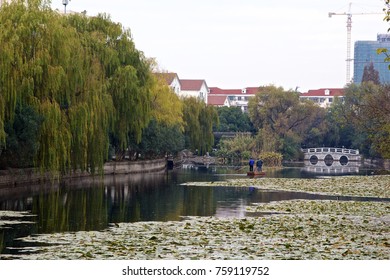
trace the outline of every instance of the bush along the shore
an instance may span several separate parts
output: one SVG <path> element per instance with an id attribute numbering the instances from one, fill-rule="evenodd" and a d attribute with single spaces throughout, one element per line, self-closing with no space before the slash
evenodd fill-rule
<path id="1" fill-rule="evenodd" d="M 278 167 L 282 166 L 282 161 L 283 157 L 282 154 L 274 152 L 264 152 L 259 155 L 259 158 L 263 161 L 263 165 L 270 167 Z"/>

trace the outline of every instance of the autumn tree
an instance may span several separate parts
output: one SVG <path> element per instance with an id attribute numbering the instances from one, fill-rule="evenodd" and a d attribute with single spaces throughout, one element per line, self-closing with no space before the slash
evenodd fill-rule
<path id="1" fill-rule="evenodd" d="M 166 83 L 163 79 L 156 75 L 153 75 L 153 81 L 151 89 L 151 93 L 152 97 L 151 102 L 151 117 L 152 119 L 148 126 L 144 129 L 141 142 L 137 143 L 134 138 L 130 146 L 130 154 L 140 154 L 149 158 L 154 158 L 176 153 L 184 148 L 184 136 L 183 103 L 180 99 Z"/>
<path id="2" fill-rule="evenodd" d="M 324 114 L 323 109 L 319 107 L 310 101 L 299 99 L 299 94 L 292 91 L 285 91 L 282 87 L 269 86 L 264 88 L 253 98 L 249 102 L 249 115 L 252 122 L 259 131 L 259 135 L 258 139 L 259 145 L 259 149 L 264 152 L 281 152 L 286 158 L 295 157 L 300 148 L 301 144 L 309 136 L 311 136 L 316 127 L 320 127 Z"/>
<path id="3" fill-rule="evenodd" d="M 357 147 L 364 154 L 371 157 L 380 157 L 389 158 L 390 154 L 390 137 L 388 124 L 390 120 L 390 98 L 389 94 L 390 90 L 388 86 L 380 86 L 370 82 L 359 85 L 351 84 L 346 90 L 343 103 L 338 105 L 339 121 L 340 125 L 350 127 L 351 139 L 351 143 L 353 147 Z"/>
<path id="4" fill-rule="evenodd" d="M 255 145 L 255 141 L 253 137 L 249 135 L 243 134 L 238 133 L 235 137 L 222 139 L 221 140 L 218 145 L 217 155 L 227 161 L 229 160 L 234 161 L 245 159 L 249 159 L 250 156 L 255 157 L 259 155 L 254 153 L 253 153 Z"/>

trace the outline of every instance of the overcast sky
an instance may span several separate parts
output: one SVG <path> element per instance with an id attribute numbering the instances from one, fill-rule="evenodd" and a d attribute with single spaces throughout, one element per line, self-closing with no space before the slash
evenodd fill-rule
<path id="1" fill-rule="evenodd" d="M 240 88 L 273 84 L 288 89 L 294 89 L 298 86 L 300 91 L 330 87 L 344 87 L 346 80 L 347 33 L 346 25 L 347 16 L 343 15 L 328 17 L 329 12 L 343 13 L 348 11 L 350 1 L 341 0 L 199 0 L 112 0 L 107 1 L 71 0 L 66 9 L 78 12 L 86 10 L 88 16 L 103 12 L 109 14 L 112 20 L 130 29 L 137 48 L 144 52 L 145 56 L 155 58 L 161 69 L 178 73 L 180 79 L 205 79 L 208 85 L 224 88 Z M 357 0 L 352 2 L 352 13 L 366 13 L 362 15 L 352 15 L 352 59 L 353 57 L 353 43 L 358 40 L 376 40 L 377 33 L 387 33 L 389 24 L 383 21 L 384 0 Z M 65 10 L 61 0 L 52 0 L 53 9 Z M 351 65 L 351 78 L 353 75 L 353 65 Z"/>

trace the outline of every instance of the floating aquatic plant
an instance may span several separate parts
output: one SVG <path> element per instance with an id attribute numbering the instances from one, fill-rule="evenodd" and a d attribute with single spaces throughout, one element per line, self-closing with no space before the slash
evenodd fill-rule
<path id="1" fill-rule="evenodd" d="M 122 223 L 114 225 L 103 231 L 46 234 L 31 236 L 21 239 L 27 242 L 39 242 L 43 244 L 54 244 L 50 246 L 44 246 L 30 253 L 28 248 L 21 254 L 13 257 L 24 259 L 365 259 L 390 259 L 390 203 L 385 201 L 379 202 L 370 201 L 308 200 L 291 200 L 268 203 L 259 203 L 248 206 L 246 211 L 253 214 L 246 218 L 184 217 L 182 221 Z M 269 178 L 215 182 L 211 184 L 233 187 L 242 187 L 255 186 L 260 189 L 284 190 L 339 195 L 380 197 L 389 199 L 390 176 L 372 176 L 368 177 L 338 177 L 327 179 L 306 180 L 302 179 L 275 179 Z M 211 185 L 208 183 L 194 183 L 193 185 Z M 261 215 L 270 212 L 275 214 L 271 215 Z"/>

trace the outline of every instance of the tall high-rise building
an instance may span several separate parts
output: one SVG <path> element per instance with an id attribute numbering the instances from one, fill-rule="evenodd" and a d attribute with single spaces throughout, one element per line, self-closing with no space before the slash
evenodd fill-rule
<path id="1" fill-rule="evenodd" d="M 379 76 L 381 84 L 390 84 L 390 72 L 389 67 L 390 63 L 384 62 L 385 56 L 384 54 L 377 54 L 377 49 L 382 48 L 386 48 L 390 51 L 390 34 L 377 34 L 377 41 L 356 41 L 354 48 L 354 69 L 353 82 L 359 84 L 361 83 L 365 66 L 369 66 L 373 62 L 374 69 L 379 72 Z"/>

